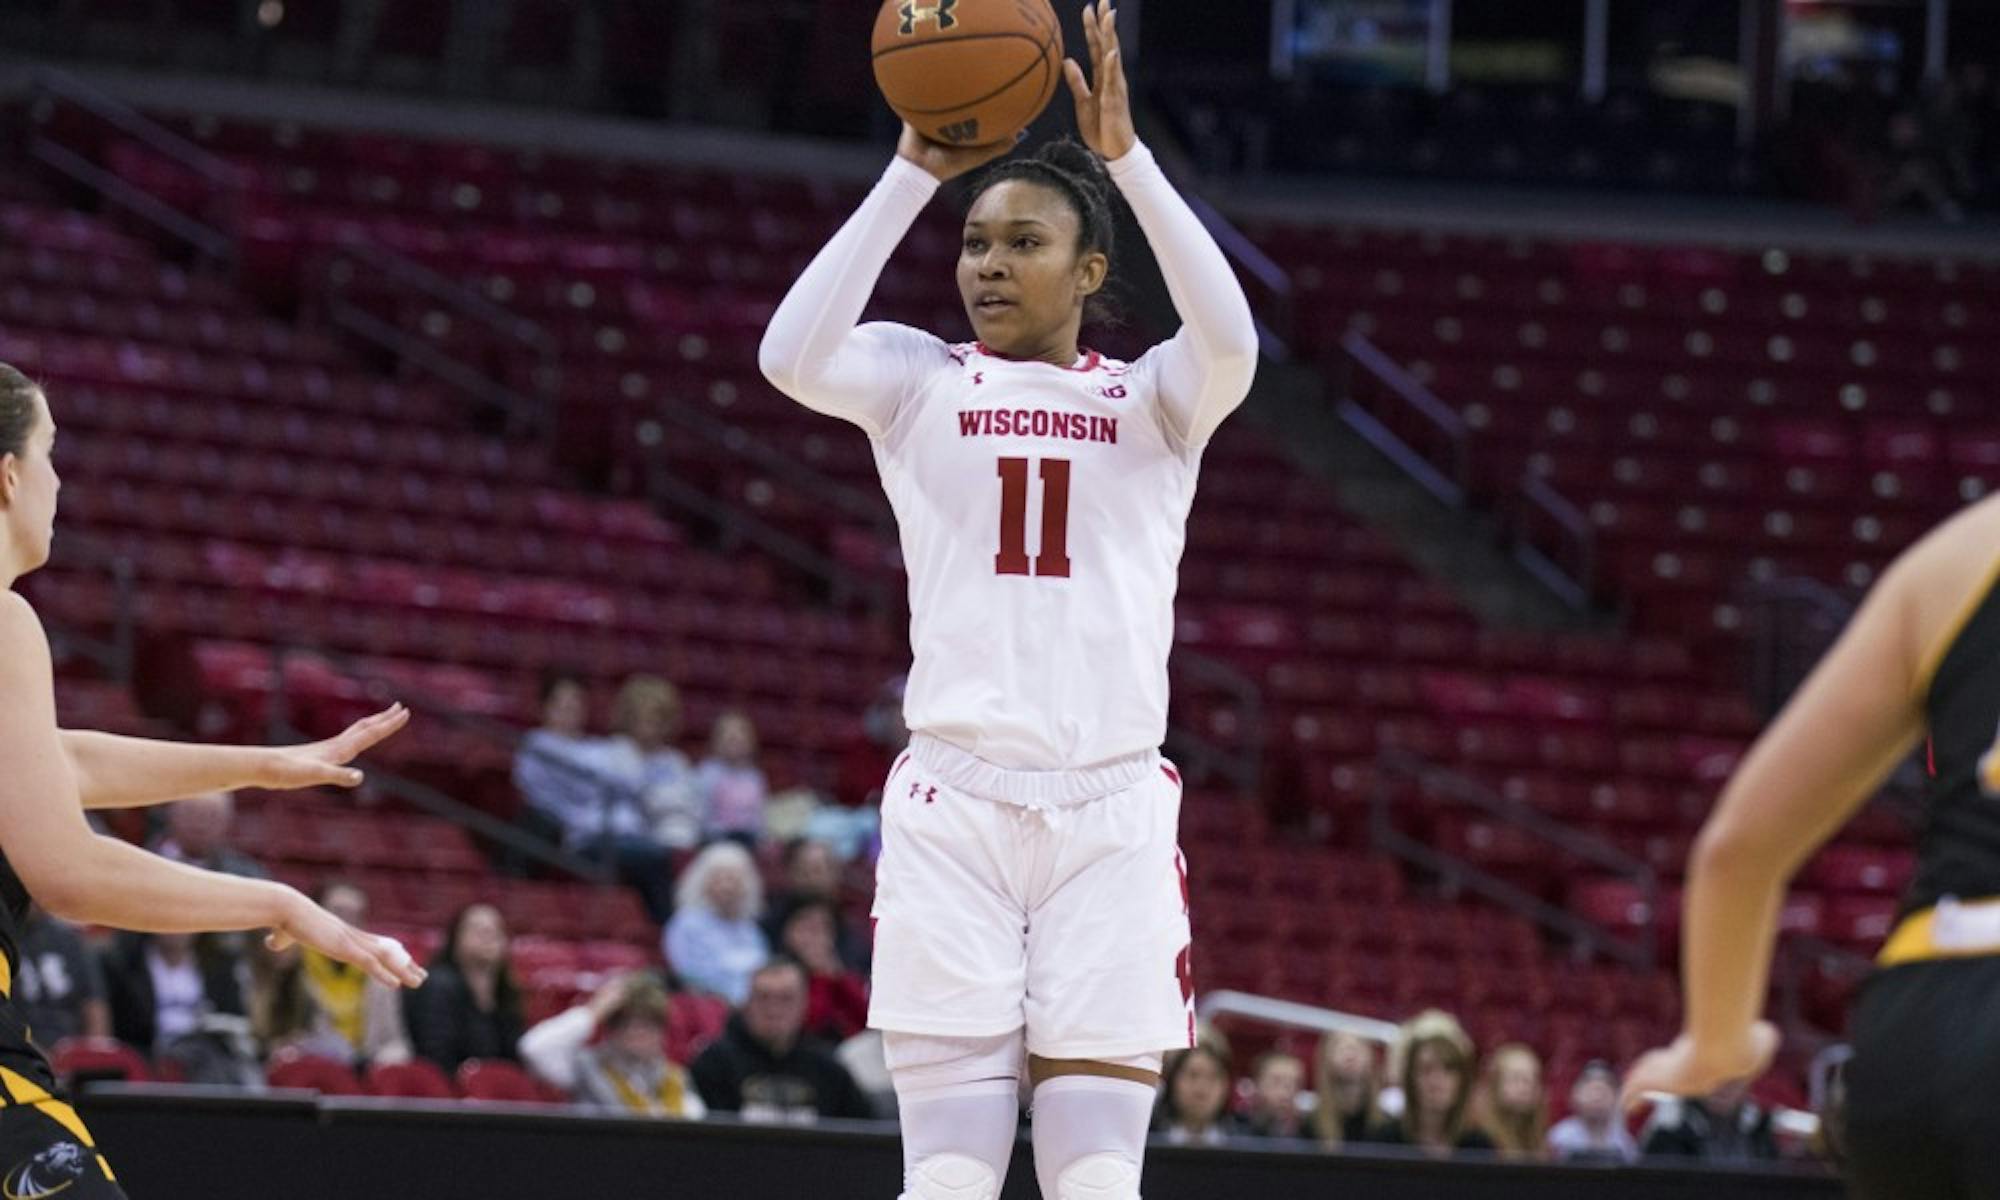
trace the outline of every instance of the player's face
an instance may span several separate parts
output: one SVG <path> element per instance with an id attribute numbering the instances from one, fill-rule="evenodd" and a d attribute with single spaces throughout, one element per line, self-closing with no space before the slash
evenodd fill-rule
<path id="1" fill-rule="evenodd" d="M 53 463 L 56 429 L 44 396 L 37 392 L 35 399 L 37 415 L 21 453 L 0 458 L 0 493 L 6 504 L 4 517 L 11 543 L 22 552 L 22 570 L 33 570 L 45 564 L 52 548 L 54 522 L 61 482 Z"/>
<path id="2" fill-rule="evenodd" d="M 1109 263 L 1102 253 L 1078 254 L 1081 218 L 1062 193 L 1041 184 L 1009 179 L 988 189 L 975 202 L 966 220 L 957 272 L 958 287 L 976 336 L 988 347 L 1008 357 L 1038 358 L 1058 342 L 1073 342 L 1085 298 L 1102 287 Z"/>

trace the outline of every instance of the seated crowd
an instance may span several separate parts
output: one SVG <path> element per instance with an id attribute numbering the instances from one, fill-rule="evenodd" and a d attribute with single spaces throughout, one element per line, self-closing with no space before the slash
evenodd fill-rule
<path id="1" fill-rule="evenodd" d="M 587 695 L 578 679 L 556 676 L 543 689 L 544 724 L 522 740 L 515 770 L 530 827 L 572 850 L 606 856 L 662 925 L 656 959 L 635 969 L 601 971 L 531 1008 L 506 920 L 497 903 L 466 904 L 439 933 L 424 986 L 398 995 L 354 969 L 297 946 L 278 952 L 245 935 L 117 935 L 94 947 L 80 932 L 39 913 L 24 928 L 17 993 L 37 1038 L 63 1061 L 98 1063 L 58 1047 L 131 1054 L 164 1079 L 255 1088 L 288 1082 L 406 1095 L 479 1095 L 473 1076 L 512 1073 L 511 1098 L 566 1101 L 590 1110 L 684 1120 L 718 1112 L 777 1122 L 891 1117 L 895 1107 L 877 1035 L 866 1031 L 868 940 L 841 885 L 848 865 L 873 853 L 864 822 L 876 796 L 839 797 L 834 822 L 775 843 L 755 729 L 742 712 L 721 713 L 698 766 L 676 748 L 681 708 L 671 684 L 641 676 L 619 690 L 608 737 L 589 736 Z M 1621 1163 L 1660 1154 L 1722 1162 L 1777 1157 L 1770 1118 L 1738 1091 L 1659 1108 L 1636 1138 L 1617 1109 L 1617 1071 L 1602 1061 L 1586 1065 L 1557 1100 L 1567 1114 L 1550 1126 L 1548 1085 L 1536 1052 L 1515 1042 L 1480 1056 L 1454 1018 L 1431 1010 L 1406 1023 L 1388 1048 L 1344 1032 L 1322 1037 L 1309 1064 L 1283 1048 L 1261 1053 L 1239 1081 L 1226 1039 L 1207 1029 L 1194 1049 L 1168 1056 L 1155 1129 L 1169 1143 L 1214 1146 L 1271 1138 L 1324 1148 L 1401 1146 L 1430 1156 L 1479 1151 L 1519 1159 Z M 152 842 L 163 854 L 222 870 L 261 876 L 263 867 L 231 844 L 232 799 L 220 794 L 169 806 Z M 903 741 L 894 683 L 879 696 L 842 777 L 886 768 Z M 317 899 L 352 924 L 368 925 L 370 896 L 350 881 L 320 886 Z"/>

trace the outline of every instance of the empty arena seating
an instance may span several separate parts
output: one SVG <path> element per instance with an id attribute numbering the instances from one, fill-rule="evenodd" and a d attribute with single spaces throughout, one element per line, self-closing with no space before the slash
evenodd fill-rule
<path id="1" fill-rule="evenodd" d="M 535 672 L 570 665 L 605 685 L 633 669 L 663 672 L 686 690 L 692 734 L 726 703 L 752 708 L 776 783 L 821 780 L 869 694 L 907 655 L 887 623 L 804 597 L 762 556 L 717 552 L 635 499 L 570 487 L 575 473 L 618 486 L 645 455 L 835 556 L 893 577 L 893 543 L 862 435 L 782 400 L 757 375 L 754 344 L 782 289 L 858 196 L 854 188 L 197 118 L 182 126 L 251 181 L 234 218 L 257 294 L 291 304 L 333 289 L 490 368 L 528 379 L 518 347 L 341 272 L 325 252 L 362 231 L 540 322 L 556 339 L 565 370 L 560 427 L 552 444 L 477 435 L 450 396 L 418 381 L 382 378 L 335 340 L 273 320 L 241 288 L 164 263 L 140 240 L 29 195 L 0 207 L 0 354 L 48 380 L 65 428 L 65 523 L 141 563 L 143 637 L 171 678 L 150 701 L 215 734 L 258 737 L 277 682 L 306 724 L 327 729 L 381 701 L 364 675 L 518 726 L 531 721 Z M 1367 805 L 1386 786 L 1417 833 L 1616 930 L 1667 915 L 1692 833 L 1757 722 L 1738 690 L 1688 651 L 1691 621 L 1707 636 L 1736 571 L 1878 564 L 1827 523 L 1859 479 L 1878 497 L 1881 554 L 1964 485 L 1889 466 L 1922 438 L 1870 424 L 1895 395 L 1916 397 L 1915 425 L 1978 410 L 1972 389 L 1929 381 L 1947 336 L 1967 371 L 1986 353 L 1950 330 L 1952 310 L 1912 314 L 1816 285 L 1807 308 L 1881 356 L 1926 359 L 1925 382 L 1854 393 L 1776 367 L 1749 319 L 1789 322 L 1786 278 L 1756 258 L 1259 229 L 1310 299 L 1301 340 L 1320 353 L 1356 322 L 1467 413 L 1490 488 L 1537 468 L 1585 502 L 1611 548 L 1614 582 L 1639 615 L 1635 637 L 1491 631 L 1242 422 L 1227 427 L 1207 457 L 1181 581 L 1180 643 L 1236 665 L 1264 687 L 1272 805 L 1195 790 L 1185 816 L 1202 980 L 1395 1018 L 1430 1003 L 1460 1011 L 1480 1039 L 1528 1038 L 1560 1073 L 1593 1055 L 1624 1055 L 1668 1033 L 1677 1011 L 1669 975 L 1565 962 L 1526 922 L 1422 893 L 1390 862 L 1367 854 Z M 342 872 L 369 887 L 385 927 L 424 952 L 456 906 L 495 896 L 522 936 L 515 961 L 542 1016 L 651 950 L 655 932 L 625 893 L 494 878 L 460 829 L 403 815 L 253 801 L 244 814 L 245 845 L 301 884 Z M 1644 913 L 1618 881 L 1570 878 L 1511 830 L 1397 782 L 1376 765 L 1383 747 L 1413 751 L 1629 851 L 1667 877 L 1669 902 Z M 1788 926 L 1861 948 L 1875 940 L 1908 854 L 1879 821 L 1813 867 Z M 490 740 L 426 726 L 385 747 L 384 763 L 496 812 L 513 811 L 506 756 Z M 884 276 L 880 313 L 948 330 L 963 327 L 948 272 L 953 222 L 933 212 Z M 752 438 L 860 501 L 841 509 L 658 418 L 661 404 L 696 412 Z M 56 620 L 108 622 L 106 583 L 60 561 L 32 586 Z M 1180 698 L 1177 719 L 1224 743 L 1245 735 L 1230 707 Z M 713 1037 L 723 1014 L 689 999 L 673 1015 L 681 1047 Z M 1688 322 L 1709 322 L 1714 377 L 1686 369 Z M 1823 330 L 1794 333 L 1793 357 L 1835 354 Z M 1712 537 L 1672 536 L 1695 521 L 1714 521 Z M 340 656 L 277 655 L 290 642 Z M 155 168 L 127 147 L 128 176 Z"/>

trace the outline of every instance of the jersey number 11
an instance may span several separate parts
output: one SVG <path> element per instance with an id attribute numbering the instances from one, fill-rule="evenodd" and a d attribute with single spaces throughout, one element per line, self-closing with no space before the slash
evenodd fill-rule
<path id="1" fill-rule="evenodd" d="M 1002 488 L 998 553 L 995 558 L 996 573 L 1003 575 L 1069 577 L 1071 564 L 1066 552 L 1071 462 L 1067 459 L 1051 458 L 1039 460 L 1039 472 L 1044 491 L 1039 553 L 1031 560 L 1026 549 L 1027 508 L 1030 460 L 1023 458 L 1000 458 L 997 466 Z"/>

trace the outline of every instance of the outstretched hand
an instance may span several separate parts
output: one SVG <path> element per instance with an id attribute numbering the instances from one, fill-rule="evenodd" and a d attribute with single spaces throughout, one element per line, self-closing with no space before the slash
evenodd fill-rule
<path id="1" fill-rule="evenodd" d="M 268 950 L 279 954 L 296 944 L 309 947 L 334 960 L 359 967 L 378 982 L 390 988 L 414 988 L 422 985 L 428 974 L 395 938 L 369 933 L 353 927 L 309 899 L 288 889 L 289 913 L 264 939 Z"/>
<path id="2" fill-rule="evenodd" d="M 1626 1075 L 1621 1092 L 1621 1107 L 1628 1112 L 1638 1107 L 1655 1094 L 1678 1096 L 1705 1096 L 1724 1085 L 1741 1080 L 1753 1080 L 1766 1072 L 1776 1053 L 1780 1038 L 1775 1026 L 1766 1021 L 1756 1021 L 1738 1046 L 1719 1048 L 1699 1047 L 1685 1032 L 1667 1047 L 1656 1049 L 1642 1056 Z"/>
<path id="3" fill-rule="evenodd" d="M 322 741 L 272 750 L 264 762 L 258 786 L 274 790 L 287 790 L 320 786 L 355 787 L 364 781 L 363 773 L 348 764 L 407 725 L 411 713 L 400 702 L 387 709 L 356 722 L 337 736 Z"/>
<path id="4" fill-rule="evenodd" d="M 942 183 L 974 170 L 1005 155 L 1025 138 L 1025 130 L 1014 138 L 977 146 L 952 146 L 929 139 L 905 121 L 897 149 L 898 156 L 914 163 L 934 176 Z"/>
<path id="5" fill-rule="evenodd" d="M 1109 0 L 1098 0 L 1083 7 L 1083 26 L 1091 60 L 1089 79 L 1075 59 L 1065 59 L 1064 74 L 1076 103 L 1077 121 L 1082 139 L 1089 148 L 1107 161 L 1122 158 L 1138 142 L 1116 28 L 1116 10 Z"/>

